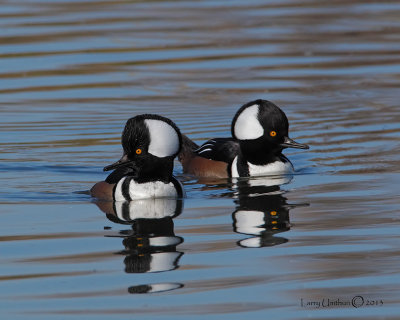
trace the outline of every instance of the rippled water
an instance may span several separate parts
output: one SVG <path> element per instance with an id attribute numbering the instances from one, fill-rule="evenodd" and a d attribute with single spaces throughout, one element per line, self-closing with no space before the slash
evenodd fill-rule
<path id="1" fill-rule="evenodd" d="M 2 319 L 176 319 L 246 319 L 396 319 L 400 318 L 399 227 L 400 134 L 399 89 L 400 67 L 400 3 L 396 1 L 146 1 L 20 1 L 2 1 L 0 11 L 0 80 L 1 140 L 0 187 L 1 217 L 0 314 Z M 174 120 L 183 131 L 199 143 L 209 138 L 227 136 L 233 114 L 243 103 L 258 98 L 270 99 L 283 108 L 290 120 L 292 138 L 311 145 L 311 150 L 286 151 L 298 172 L 279 188 L 249 186 L 269 184 L 264 180 L 254 179 L 233 185 L 226 181 L 197 180 L 183 174 L 178 162 L 174 171 L 183 182 L 188 196 L 182 203 L 171 203 L 163 219 L 143 220 L 117 209 L 109 216 L 84 191 L 106 176 L 101 168 L 121 156 L 120 134 L 127 118 L 145 112 L 162 114 Z"/>

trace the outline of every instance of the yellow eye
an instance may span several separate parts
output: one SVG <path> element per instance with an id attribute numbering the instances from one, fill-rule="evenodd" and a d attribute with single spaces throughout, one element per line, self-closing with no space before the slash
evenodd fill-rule
<path id="1" fill-rule="evenodd" d="M 142 153 L 142 149 L 138 148 L 137 150 L 136 148 L 136 154 L 139 155 Z"/>
<path id="2" fill-rule="evenodd" d="M 270 135 L 271 137 L 275 137 L 277 133 L 275 132 L 277 131 L 270 131 Z"/>
<path id="3" fill-rule="evenodd" d="M 275 211 L 271 211 L 270 214 L 271 215 L 273 216 L 277 215 L 277 212 Z"/>

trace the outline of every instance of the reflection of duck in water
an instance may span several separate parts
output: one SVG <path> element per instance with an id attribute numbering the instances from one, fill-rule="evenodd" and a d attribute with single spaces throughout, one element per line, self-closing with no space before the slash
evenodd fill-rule
<path id="1" fill-rule="evenodd" d="M 184 253 L 177 251 L 177 246 L 183 242 L 183 238 L 175 235 L 173 219 L 182 212 L 183 201 L 179 199 L 157 198 L 159 199 L 148 199 L 136 200 L 128 202 L 114 202 L 111 206 L 109 202 L 98 203 L 99 207 L 105 212 L 108 219 L 116 223 L 132 225 L 132 229 L 120 231 L 117 237 L 123 238 L 123 242 L 124 249 L 118 252 L 118 254 L 124 255 L 125 272 L 130 273 L 144 273 L 170 271 L 178 268 L 179 259 Z M 171 290 L 184 286 L 176 283 L 159 283 L 157 284 L 146 284 L 130 287 L 128 292 L 135 293 L 140 293 L 157 292 Z"/>
<path id="2" fill-rule="evenodd" d="M 241 247 L 261 247 L 278 245 L 288 241 L 286 238 L 274 236 L 278 233 L 284 232 L 290 230 L 289 210 L 296 206 L 287 204 L 287 200 L 282 194 L 279 185 L 274 185 L 274 182 L 266 178 L 258 178 L 260 179 L 242 180 L 237 180 L 237 189 L 238 193 L 236 202 L 237 206 L 232 215 L 233 219 L 233 227 L 234 231 L 239 233 L 254 236 L 237 242 Z"/>

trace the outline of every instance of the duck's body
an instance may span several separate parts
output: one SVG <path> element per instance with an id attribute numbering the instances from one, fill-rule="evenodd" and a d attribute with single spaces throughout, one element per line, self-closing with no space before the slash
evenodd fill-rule
<path id="1" fill-rule="evenodd" d="M 283 111 L 274 104 L 268 101 L 259 99 L 243 105 L 234 116 L 231 127 L 232 138 L 217 138 L 209 140 L 199 147 L 184 135 L 182 150 L 179 156 L 184 172 L 201 177 L 217 177 L 221 178 L 232 177 L 242 177 L 272 175 L 291 173 L 294 169 L 290 161 L 282 154 L 282 150 L 287 147 L 308 149 L 307 145 L 298 143 L 288 138 L 288 121 Z"/>
<path id="2" fill-rule="evenodd" d="M 182 165 L 184 173 L 188 173 L 200 177 L 206 177 L 227 178 L 229 177 L 228 172 L 228 167 L 229 163 L 227 161 L 208 158 L 199 154 L 198 155 L 199 146 L 196 144 L 185 135 L 182 135 L 182 150 L 178 156 L 178 158 Z M 204 145 L 208 144 L 206 142 Z"/>
<path id="3" fill-rule="evenodd" d="M 114 170 L 105 180 L 97 183 L 91 188 L 91 195 L 96 198 L 103 200 L 124 201 L 139 199 L 167 197 L 168 198 L 181 198 L 184 194 L 182 186 L 178 180 L 172 175 L 173 165 L 173 161 L 175 157 L 180 151 L 182 138 L 179 130 L 171 120 L 157 115 L 146 114 L 134 117 L 128 120 L 124 129 L 122 136 L 122 143 L 124 151 L 124 155 L 120 160 L 113 164 L 104 168 L 105 171 Z"/>
<path id="4" fill-rule="evenodd" d="M 273 162 L 269 162 L 265 164 L 256 165 L 250 162 L 240 155 L 239 155 L 234 158 L 231 167 L 231 177 L 235 177 L 262 176 L 274 175 L 283 174 L 293 173 L 294 169 L 292 163 L 283 155 L 276 158 Z"/>
<path id="5" fill-rule="evenodd" d="M 114 193 L 114 201 L 128 201 L 140 199 L 153 198 L 160 198 L 164 197 L 171 198 L 181 198 L 183 195 L 183 189 L 181 184 L 175 177 L 171 177 L 170 182 L 166 182 L 158 180 L 140 183 L 136 181 L 134 177 L 130 176 L 126 176 L 121 179 L 115 186 Z"/>

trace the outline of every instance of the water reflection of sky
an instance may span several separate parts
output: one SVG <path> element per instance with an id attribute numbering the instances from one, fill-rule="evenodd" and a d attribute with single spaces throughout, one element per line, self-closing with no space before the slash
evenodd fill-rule
<path id="1" fill-rule="evenodd" d="M 2 249 L 0 307 L 2 317 L 17 319 L 29 314 L 32 319 L 103 316 L 109 319 L 131 318 L 134 313 L 146 319 L 183 317 L 189 319 L 207 316 L 226 319 L 263 318 L 266 313 L 273 319 L 334 318 L 396 318 L 399 281 L 398 223 L 399 139 L 398 85 L 399 73 L 399 4 L 394 2 L 291 2 L 235 1 L 185 2 L 67 1 L 11 2 L 2 4 L 0 47 L 0 147 L 1 151 L 0 200 L 2 205 L 0 230 Z M 280 186 L 280 194 L 263 193 L 251 198 L 226 181 L 200 181 L 184 175 L 178 162 L 173 172 L 183 181 L 187 192 L 183 212 L 172 220 L 174 228 L 162 227 L 171 239 L 185 239 L 171 247 L 147 246 L 145 254 L 180 252 L 179 259 L 163 272 L 128 273 L 125 261 L 139 261 L 138 237 L 145 234 L 130 223 L 122 224 L 108 220 L 85 193 L 94 183 L 105 178 L 102 167 L 121 155 L 120 136 L 125 120 L 139 113 L 160 113 L 174 120 L 184 132 L 200 143 L 210 138 L 229 136 L 231 118 L 240 105 L 256 98 L 270 99 L 280 105 L 289 117 L 292 138 L 309 143 L 312 148 L 306 152 L 284 151 L 297 170 L 292 180 Z M 302 308 L 299 301 L 326 298 L 350 299 L 356 295 L 385 301 L 383 307 L 319 309 Z M 273 230 L 271 212 L 283 210 L 281 229 Z M 239 244 L 259 246 L 265 239 L 269 245 L 251 249 Z M 147 233 L 146 239 L 164 238 Z"/>

